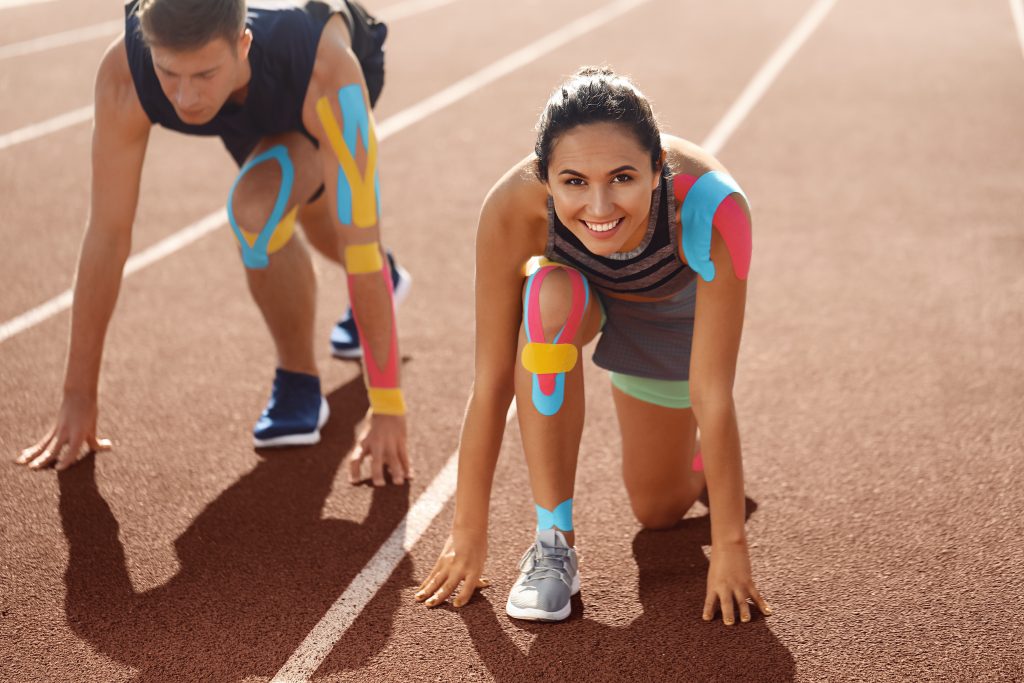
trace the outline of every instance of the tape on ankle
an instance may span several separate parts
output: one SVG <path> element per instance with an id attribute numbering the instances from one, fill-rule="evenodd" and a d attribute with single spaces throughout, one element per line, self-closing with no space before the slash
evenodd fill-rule
<path id="1" fill-rule="evenodd" d="M 578 360 L 578 349 L 572 344 L 589 302 L 589 287 L 585 278 L 576 270 L 554 265 L 546 265 L 537 269 L 527 280 L 524 302 L 523 319 L 527 343 L 521 355 L 521 361 L 525 369 L 533 374 L 531 395 L 534 405 L 542 415 L 551 416 L 559 411 L 564 401 L 565 374 L 574 368 Z M 547 275 L 560 268 L 569 276 L 572 287 L 572 300 L 568 318 L 551 343 L 545 342 L 540 306 L 540 290 Z"/>
<path id="2" fill-rule="evenodd" d="M 733 264 L 734 272 L 739 279 L 746 279 L 749 272 L 752 250 L 751 224 L 747 214 L 731 195 L 737 194 L 747 200 L 742 190 L 732 177 L 721 171 L 709 171 L 698 178 L 692 175 L 678 174 L 673 179 L 674 194 L 680 206 L 679 221 L 682 233 L 680 242 L 686 263 L 707 282 L 714 280 L 716 269 L 710 257 L 712 228 L 717 229 L 722 237 Z"/>
<path id="3" fill-rule="evenodd" d="M 539 505 L 535 504 L 538 521 L 537 526 L 537 530 L 543 530 L 551 528 L 557 528 L 563 531 L 573 531 L 573 499 L 569 498 L 561 503 L 552 510 L 548 510 Z"/>
<path id="4" fill-rule="evenodd" d="M 391 280 L 390 269 L 382 265 L 380 273 L 384 281 L 388 297 L 388 308 L 391 316 L 390 335 L 386 359 L 383 365 L 378 362 L 372 346 L 367 340 L 360 318 L 360 307 L 355 301 L 353 307 L 353 316 L 363 352 L 366 381 L 371 407 L 376 414 L 405 415 L 406 407 L 399 384 L 397 329 L 394 301 L 394 294 Z M 347 278 L 350 292 L 354 291 L 353 280 L 354 274 L 350 271 Z"/>
<path id="5" fill-rule="evenodd" d="M 379 243 L 375 241 L 367 244 L 350 245 L 345 248 L 344 255 L 346 271 L 350 275 L 356 275 L 377 272 L 383 270 L 383 261 Z"/>
<path id="6" fill-rule="evenodd" d="M 338 100 L 342 116 L 344 129 L 340 127 L 327 97 L 321 97 L 316 104 L 316 111 L 329 143 L 339 163 L 337 190 L 337 209 L 339 221 L 344 225 L 353 225 L 359 228 L 368 228 L 377 225 L 380 207 L 379 177 L 377 171 L 377 143 L 372 117 L 366 108 L 363 89 L 359 84 L 341 87 L 338 92 Z M 360 134 L 365 152 L 365 168 L 360 172 L 356 159 Z"/>
<path id="7" fill-rule="evenodd" d="M 277 145 L 258 155 L 244 165 L 235 180 L 230 191 L 227 206 L 229 224 L 237 239 L 241 248 L 243 263 L 249 269 L 265 269 L 269 264 L 269 255 L 284 246 L 292 237 L 297 206 L 285 215 L 287 205 L 294 183 L 294 167 L 284 145 Z M 268 160 L 276 161 L 280 165 L 282 175 L 280 188 L 270 215 L 263 228 L 255 236 L 239 227 L 233 211 L 234 195 L 241 180 L 252 168 Z"/>

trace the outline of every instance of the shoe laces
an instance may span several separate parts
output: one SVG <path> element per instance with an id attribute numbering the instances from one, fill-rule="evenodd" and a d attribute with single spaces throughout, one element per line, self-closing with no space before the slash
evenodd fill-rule
<path id="1" fill-rule="evenodd" d="M 538 539 L 529 550 L 521 563 L 520 568 L 526 575 L 525 582 L 549 578 L 557 578 L 567 585 L 571 586 L 566 565 L 570 562 L 570 549 L 543 546 Z"/>

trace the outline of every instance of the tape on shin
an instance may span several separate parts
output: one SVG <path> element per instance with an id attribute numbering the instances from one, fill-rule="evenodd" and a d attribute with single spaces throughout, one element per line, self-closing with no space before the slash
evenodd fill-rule
<path id="1" fill-rule="evenodd" d="M 367 389 L 371 408 L 375 414 L 392 415 L 403 415 L 407 412 L 403 394 L 399 384 L 397 330 L 392 282 L 389 268 L 385 267 L 380 255 L 379 245 L 375 242 L 372 246 L 380 263 L 378 271 L 384 282 L 388 295 L 388 307 L 391 315 L 390 336 L 387 352 L 387 358 L 383 364 L 379 363 L 364 333 L 358 307 L 353 306 L 353 315 L 364 356 Z M 362 274 L 373 274 L 372 268 L 358 272 L 360 268 L 370 268 L 374 262 L 374 258 L 369 248 L 372 245 L 354 245 L 346 248 L 345 252 L 349 291 L 353 291 L 353 277 Z"/>
<path id="2" fill-rule="evenodd" d="M 563 531 L 573 531 L 573 499 L 571 498 L 562 502 L 552 510 L 548 510 L 539 505 L 535 505 L 538 520 L 537 529 L 542 530 L 553 528 L 557 528 Z"/>
<path id="3" fill-rule="evenodd" d="M 721 235 L 732 260 L 734 271 L 739 279 L 746 279 L 749 272 L 752 248 L 751 227 L 747 214 L 731 195 L 736 194 L 747 198 L 734 179 L 726 173 L 711 170 L 697 178 L 691 175 L 678 174 L 673 178 L 674 193 L 681 206 L 680 210 L 681 240 L 684 256 L 689 266 L 707 282 L 714 280 L 716 269 L 710 257 L 712 227 L 716 228 Z"/>
<path id="4" fill-rule="evenodd" d="M 252 159 L 243 166 L 230 191 L 227 207 L 229 223 L 241 247 L 243 263 L 248 269 L 263 269 L 269 265 L 269 255 L 286 244 L 294 232 L 294 224 L 297 207 L 287 214 L 285 212 L 294 182 L 294 167 L 287 152 L 287 148 L 282 145 L 277 145 Z M 254 167 L 268 160 L 278 161 L 282 174 L 281 185 L 270 216 L 261 231 L 255 236 L 242 230 L 238 224 L 233 212 L 234 194 L 242 178 Z"/>
<path id="5" fill-rule="evenodd" d="M 564 401 L 565 374 L 574 368 L 578 359 L 578 349 L 572 344 L 589 302 L 589 287 L 586 280 L 578 271 L 568 268 L 561 268 L 569 276 L 572 286 L 572 301 L 568 318 L 551 343 L 545 343 L 540 306 L 540 292 L 544 279 L 560 266 L 542 266 L 527 279 L 524 301 L 523 320 L 527 343 L 522 352 L 521 360 L 525 369 L 533 374 L 532 383 L 532 399 L 535 406 L 542 415 L 550 416 L 558 412 Z"/>
<path id="6" fill-rule="evenodd" d="M 365 105 L 362 86 L 349 84 L 338 91 L 338 98 L 343 120 L 343 130 L 339 125 L 327 97 L 322 97 L 316 104 L 317 115 L 339 163 L 337 190 L 337 208 L 339 221 L 345 225 L 354 225 L 359 228 L 368 228 L 377 225 L 380 208 L 379 178 L 377 171 L 377 145 L 372 118 Z M 362 137 L 365 156 L 364 171 L 359 170 L 356 159 L 359 136 Z"/>

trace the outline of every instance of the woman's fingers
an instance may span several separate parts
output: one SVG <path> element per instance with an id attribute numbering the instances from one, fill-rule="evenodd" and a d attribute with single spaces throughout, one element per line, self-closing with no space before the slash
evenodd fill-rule
<path id="1" fill-rule="evenodd" d="M 763 615 L 768 616 L 772 615 L 772 609 L 771 607 L 755 587 L 751 587 L 750 593 L 755 604 L 756 604 Z"/>
<path id="2" fill-rule="evenodd" d="M 469 602 L 477 588 L 484 587 L 479 575 L 468 575 L 463 582 L 458 594 L 452 601 L 453 606 L 458 608 L 463 606 Z"/>
<path id="3" fill-rule="evenodd" d="M 440 559 L 427 578 L 418 588 L 415 597 L 418 601 L 422 601 L 430 597 L 437 588 L 442 582 L 445 575 L 439 567 Z"/>
<path id="4" fill-rule="evenodd" d="M 749 599 L 746 594 L 746 592 L 742 592 L 737 591 L 735 595 L 739 610 L 740 622 L 745 623 L 750 622 L 751 618 L 750 605 Z"/>
<path id="5" fill-rule="evenodd" d="M 455 590 L 459 585 L 463 577 L 456 574 L 449 576 L 447 580 L 441 585 L 426 602 L 426 605 L 431 607 L 436 606 L 444 602 Z"/>
<path id="6" fill-rule="evenodd" d="M 24 465 L 29 463 L 36 459 L 46 448 L 49 443 L 54 437 L 56 432 L 55 427 L 48 432 L 44 438 L 31 446 L 22 450 L 16 459 L 16 463 Z"/>
<path id="7" fill-rule="evenodd" d="M 725 625 L 733 625 L 735 622 L 734 606 L 732 596 L 728 594 L 719 595 L 719 601 L 722 614 L 722 620 Z"/>
<path id="8" fill-rule="evenodd" d="M 708 591 L 704 605 L 702 617 L 704 621 L 710 621 L 714 618 L 715 610 L 716 597 L 715 593 Z"/>

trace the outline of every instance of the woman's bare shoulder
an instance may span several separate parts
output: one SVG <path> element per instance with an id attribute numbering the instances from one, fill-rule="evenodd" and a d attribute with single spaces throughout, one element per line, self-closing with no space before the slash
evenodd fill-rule
<path id="1" fill-rule="evenodd" d="M 697 144 L 689 140 L 668 134 L 662 134 L 662 145 L 666 152 L 666 160 L 673 173 L 699 176 L 709 171 L 727 171 L 723 164 L 717 160 L 714 156 Z"/>

